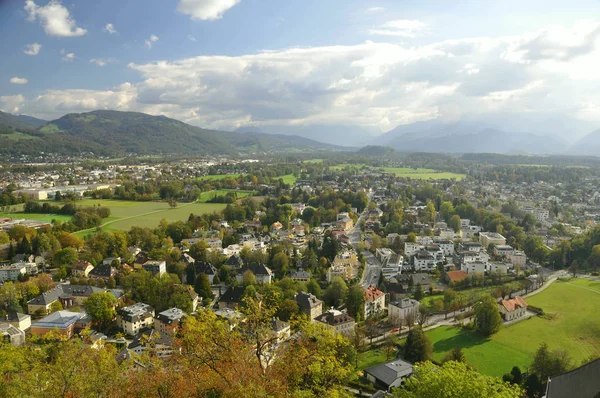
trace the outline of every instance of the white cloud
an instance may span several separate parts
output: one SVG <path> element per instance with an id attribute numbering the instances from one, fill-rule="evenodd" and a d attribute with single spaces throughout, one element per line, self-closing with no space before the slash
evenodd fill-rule
<path id="1" fill-rule="evenodd" d="M 107 23 L 104 28 L 103 30 L 108 33 L 111 34 L 113 34 L 118 33 L 114 27 L 115 26 L 111 23 Z"/>
<path id="2" fill-rule="evenodd" d="M 59 0 L 51 0 L 46 6 L 37 6 L 33 0 L 26 0 L 24 8 L 28 14 L 28 20 L 31 21 L 39 20 L 46 34 L 53 36 L 64 37 L 71 37 L 82 36 L 86 34 L 87 30 L 80 27 L 76 26 L 76 21 L 71 17 L 67 8 L 63 6 Z"/>
<path id="3" fill-rule="evenodd" d="M 19 77 L 14 77 L 10 79 L 10 83 L 15 84 L 23 85 L 28 83 L 28 79 Z"/>
<path id="4" fill-rule="evenodd" d="M 193 20 L 212 20 L 221 19 L 225 12 L 240 2 L 242 0 L 180 0 L 177 6 L 177 10 L 187 15 L 190 15 Z"/>
<path id="5" fill-rule="evenodd" d="M 156 35 L 152 34 L 148 40 L 145 40 L 145 44 L 147 48 L 151 49 L 154 43 L 158 41 L 159 39 Z"/>
<path id="6" fill-rule="evenodd" d="M 368 13 L 372 13 L 385 11 L 385 8 L 383 7 L 371 7 L 366 10 Z"/>
<path id="7" fill-rule="evenodd" d="M 60 52 L 61 55 L 63 55 L 62 60 L 65 62 L 71 62 L 76 58 L 74 53 L 67 53 L 63 48 Z"/>
<path id="8" fill-rule="evenodd" d="M 24 50 L 23 50 L 25 54 L 34 56 L 39 54 L 39 53 L 41 49 L 42 45 L 38 43 L 30 43 L 32 44 L 27 44 Z"/>
<path id="9" fill-rule="evenodd" d="M 190 35 L 192 34 L 188 35 L 188 39 L 191 41 L 196 42 L 196 38 L 192 35 Z"/>
<path id="10" fill-rule="evenodd" d="M 387 131 L 397 125 L 439 117 L 453 121 L 462 115 L 537 112 L 550 113 L 600 121 L 598 93 L 600 82 L 596 69 L 600 62 L 600 51 L 595 44 L 571 58 L 553 56 L 553 48 L 559 53 L 564 50 L 561 36 L 555 33 L 567 28 L 549 28 L 544 45 L 545 59 L 522 58 L 530 62 L 514 62 L 513 55 L 525 45 L 529 45 L 538 32 L 506 37 L 480 37 L 449 40 L 423 45 L 408 46 L 400 43 L 375 43 L 370 41 L 357 45 L 280 49 L 236 56 L 200 56 L 171 61 L 161 61 L 129 65 L 130 70 L 140 73 L 139 83 L 127 84 L 107 90 L 51 90 L 32 98 L 1 97 L 0 105 L 6 109 L 20 108 L 22 112 L 45 118 L 59 117 L 65 113 L 110 108 L 167 115 L 193 124 L 210 128 L 227 128 L 251 124 L 350 124 L 360 126 L 375 126 Z M 574 29 L 573 43 L 583 43 L 590 30 Z"/>
<path id="11" fill-rule="evenodd" d="M 396 36 L 411 38 L 423 35 L 428 33 L 428 25 L 422 21 L 416 20 L 395 20 L 387 22 L 375 29 L 372 29 L 368 32 L 373 35 Z"/>
<path id="12" fill-rule="evenodd" d="M 93 63 L 101 67 L 107 65 L 107 64 L 116 62 L 116 60 L 112 58 L 93 58 L 88 61 L 91 63 Z"/>

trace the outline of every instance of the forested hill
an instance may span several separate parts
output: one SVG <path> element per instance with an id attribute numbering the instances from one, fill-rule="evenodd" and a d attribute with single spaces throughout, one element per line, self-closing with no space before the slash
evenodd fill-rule
<path id="1" fill-rule="evenodd" d="M 334 150 L 343 148 L 295 136 L 271 135 L 255 133 L 237 133 L 203 129 L 163 116 L 153 116 L 141 113 L 100 110 L 87 113 L 69 114 L 48 123 L 35 130 L 18 128 L 19 134 L 0 135 L 0 152 L 14 154 L 40 152 L 51 152 L 74 155 L 84 152 L 92 152 L 98 155 L 109 156 L 118 156 L 130 153 L 141 154 L 169 154 L 177 153 L 224 154 L 272 152 L 307 152 L 327 149 Z"/>

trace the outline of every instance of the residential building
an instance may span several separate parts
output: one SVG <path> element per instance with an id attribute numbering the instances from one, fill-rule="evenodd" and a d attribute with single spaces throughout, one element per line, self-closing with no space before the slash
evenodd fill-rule
<path id="1" fill-rule="evenodd" d="M 36 297 L 28 302 L 27 311 L 30 315 L 39 312 L 46 314 L 49 312 L 51 305 L 55 302 L 60 302 L 63 308 L 66 309 L 75 306 L 81 306 L 84 300 L 89 297 L 92 293 L 99 292 L 109 292 L 119 301 L 122 297 L 124 293 L 121 289 L 104 289 L 92 286 L 82 285 L 58 284 L 52 289 Z"/>
<path id="2" fill-rule="evenodd" d="M 549 221 L 550 215 L 550 213 L 548 209 L 538 208 L 529 206 L 525 206 L 520 209 L 524 212 L 532 214 L 535 218 L 542 222 L 546 222 Z"/>
<path id="3" fill-rule="evenodd" d="M 4 341 L 9 343 L 13 346 L 21 346 L 25 344 L 25 332 L 17 328 L 11 324 L 4 322 L 0 322 L 0 337 Z"/>
<path id="4" fill-rule="evenodd" d="M 91 278 L 97 278 L 107 280 L 115 276 L 117 272 L 115 267 L 109 264 L 100 264 L 93 268 L 87 275 Z"/>
<path id="5" fill-rule="evenodd" d="M 0 267 L 0 283 L 11 281 L 16 281 L 20 279 L 18 278 L 27 275 L 27 269 L 24 263 L 18 263 L 12 265 Z"/>
<path id="6" fill-rule="evenodd" d="M 310 278 L 311 275 L 309 271 L 306 271 L 302 269 L 300 269 L 290 274 L 290 278 L 293 280 L 303 282 L 307 282 L 311 279 Z"/>
<path id="7" fill-rule="evenodd" d="M 170 357 L 173 353 L 172 345 L 173 343 L 173 336 L 169 334 L 164 334 L 152 329 L 139 334 L 128 346 L 126 350 L 118 355 L 120 359 L 125 359 L 130 357 L 130 351 L 138 355 L 149 349 L 153 350 L 155 355 L 159 358 L 165 358 Z"/>
<path id="8" fill-rule="evenodd" d="M 512 255 L 515 251 L 515 250 L 512 246 L 508 245 L 495 245 L 494 248 L 493 253 L 497 256 L 508 257 L 506 256 Z"/>
<path id="9" fill-rule="evenodd" d="M 173 335 L 175 331 L 179 326 L 182 320 L 186 316 L 185 312 L 179 309 L 174 307 L 159 313 L 154 319 L 154 329 L 162 334 L 169 334 Z"/>
<path id="10" fill-rule="evenodd" d="M 403 380 L 411 376 L 413 372 L 413 365 L 410 363 L 397 358 L 394 360 L 365 369 L 364 372 L 368 380 L 374 384 L 376 388 L 380 388 L 386 390 L 402 386 Z"/>
<path id="11" fill-rule="evenodd" d="M 164 261 L 160 261 L 150 260 L 145 262 L 142 266 L 143 269 L 149 272 L 154 276 L 159 276 L 159 277 L 165 274 L 166 272 L 166 262 Z"/>
<path id="12" fill-rule="evenodd" d="M 404 254 L 408 257 L 410 257 L 414 255 L 421 250 L 422 246 L 418 243 L 414 242 L 407 242 L 405 243 Z"/>
<path id="13" fill-rule="evenodd" d="M 512 268 L 512 264 L 510 263 L 496 262 L 489 262 L 488 264 L 487 271 L 490 273 L 496 273 L 503 274 L 503 275 L 507 274 L 509 269 Z"/>
<path id="14" fill-rule="evenodd" d="M 560 375 L 549 377 L 548 381 L 544 398 L 565 398 L 578 397 L 593 398 L 597 397 L 600 390 L 600 377 L 597 376 L 600 374 L 600 359 L 595 360 L 566 373 Z"/>
<path id="15" fill-rule="evenodd" d="M 463 243 L 459 243 L 459 246 L 458 251 L 461 252 L 467 251 L 474 252 L 480 252 L 483 250 L 483 246 L 479 243 L 473 242 L 461 242 Z"/>
<path id="16" fill-rule="evenodd" d="M 319 322 L 325 325 L 333 331 L 333 332 L 342 334 L 348 336 L 354 330 L 356 323 L 354 319 L 349 315 L 340 311 L 333 309 L 333 308 L 325 312 L 315 318 L 315 321 Z"/>
<path id="17" fill-rule="evenodd" d="M 202 273 L 206 275 L 207 275 L 210 285 L 211 283 L 212 286 L 215 275 L 217 275 L 218 271 L 217 270 L 211 263 L 203 261 L 197 261 L 193 264 L 195 264 L 195 268 L 196 272 L 197 275 Z M 190 283 L 189 280 L 188 283 Z"/>
<path id="18" fill-rule="evenodd" d="M 240 254 L 232 254 L 224 264 L 228 266 L 231 270 L 237 270 L 243 267 L 244 264 L 243 261 L 239 255 Z"/>
<path id="19" fill-rule="evenodd" d="M 514 267 L 523 267 L 526 265 L 527 257 L 524 251 L 519 250 L 515 250 L 512 254 L 508 255 L 507 258 L 511 263 Z"/>
<path id="20" fill-rule="evenodd" d="M 84 313 L 79 313 L 67 311 L 57 311 L 33 323 L 30 329 L 30 334 L 35 335 L 42 336 L 51 331 L 57 331 L 68 338 L 82 330 L 91 324 L 91 319 Z"/>
<path id="21" fill-rule="evenodd" d="M 430 253 L 424 250 L 420 250 L 413 258 L 413 266 L 415 271 L 430 271 L 436 269 L 436 260 L 434 256 Z"/>
<path id="22" fill-rule="evenodd" d="M 449 240 L 439 240 L 441 241 L 436 241 L 435 243 L 442 251 L 444 256 L 448 257 L 453 256 L 453 255 L 455 251 L 455 246 L 453 241 Z"/>
<path id="23" fill-rule="evenodd" d="M 479 237 L 479 242 L 486 251 L 490 244 L 499 245 L 501 246 L 506 245 L 506 241 L 505 237 L 498 233 L 492 232 L 480 232 Z"/>
<path id="24" fill-rule="evenodd" d="M 153 307 L 147 304 L 139 302 L 127 307 L 122 308 L 117 311 L 117 325 L 126 333 L 132 336 L 137 335 L 140 331 L 151 327 L 153 323 L 153 319 L 155 312 Z"/>
<path id="25" fill-rule="evenodd" d="M 372 285 L 363 291 L 365 299 L 364 308 L 363 319 L 366 319 L 370 317 L 379 315 L 383 311 L 385 310 L 385 293 L 379 290 L 374 286 Z"/>
<path id="26" fill-rule="evenodd" d="M 219 298 L 218 308 L 222 310 L 228 308 L 235 310 L 240 305 L 242 298 L 244 294 L 245 288 L 244 286 L 230 286 Z"/>
<path id="27" fill-rule="evenodd" d="M 271 331 L 276 338 L 275 344 L 279 344 L 284 341 L 290 338 L 291 332 L 290 324 L 282 321 L 277 318 L 272 318 L 271 327 Z"/>
<path id="28" fill-rule="evenodd" d="M 313 294 L 302 292 L 295 294 L 294 298 L 300 310 L 300 312 L 308 316 L 311 321 L 315 319 L 318 316 L 322 314 L 323 310 L 323 302 L 313 295 Z"/>
<path id="29" fill-rule="evenodd" d="M 75 263 L 74 263 L 71 270 L 72 270 L 72 274 L 73 276 L 82 277 L 88 277 L 90 272 L 94 269 L 94 266 L 88 261 L 79 261 Z"/>
<path id="30" fill-rule="evenodd" d="M 468 262 L 461 265 L 461 270 L 465 271 L 468 274 L 476 274 L 474 273 L 484 274 L 486 270 L 486 264 L 482 262 L 475 261 L 473 262 Z"/>
<path id="31" fill-rule="evenodd" d="M 236 280 L 240 283 L 242 283 L 244 274 L 249 271 L 253 273 L 257 282 L 266 284 L 270 284 L 272 280 L 273 276 L 272 272 L 266 265 L 257 263 L 251 263 L 251 264 L 243 266 L 236 275 Z"/>
<path id="32" fill-rule="evenodd" d="M 356 254 L 350 251 L 344 251 L 336 256 L 331 266 L 328 270 L 327 277 L 328 282 L 331 282 L 334 277 L 338 276 L 345 280 L 352 280 L 358 276 L 358 271 L 360 264 Z"/>
<path id="33" fill-rule="evenodd" d="M 516 296 L 515 298 L 507 300 L 500 300 L 499 305 L 499 309 L 501 314 L 506 321 L 511 321 L 517 319 L 526 315 L 528 305 L 525 301 L 521 296 Z"/>
<path id="34" fill-rule="evenodd" d="M 11 311 L 5 314 L 4 319 L 0 319 L 0 322 L 8 323 L 20 330 L 24 331 L 28 331 L 31 326 L 31 316 L 26 314 L 19 313 L 17 312 Z"/>
<path id="35" fill-rule="evenodd" d="M 408 298 L 404 298 L 399 300 L 388 303 L 388 315 L 389 319 L 393 324 L 397 324 L 401 321 L 405 319 L 409 313 L 414 313 L 418 311 L 419 303 L 418 301 L 413 299 Z"/>

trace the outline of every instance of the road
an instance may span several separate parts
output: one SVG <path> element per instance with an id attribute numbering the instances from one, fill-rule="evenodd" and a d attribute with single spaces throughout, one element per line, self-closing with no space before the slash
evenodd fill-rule
<path id="1" fill-rule="evenodd" d="M 381 263 L 371 252 L 364 250 L 362 254 L 366 261 L 360 284 L 364 288 L 368 288 L 370 285 L 377 286 L 381 272 Z"/>

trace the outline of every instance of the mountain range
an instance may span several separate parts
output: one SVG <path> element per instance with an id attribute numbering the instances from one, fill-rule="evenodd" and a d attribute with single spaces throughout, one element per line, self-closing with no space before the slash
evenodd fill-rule
<path id="1" fill-rule="evenodd" d="M 223 154 L 280 152 L 308 152 L 326 150 L 342 150 L 341 146 L 330 145 L 297 136 L 271 135 L 256 133 L 238 133 L 203 129 L 163 116 L 153 116 L 141 113 L 104 110 L 67 115 L 39 126 L 32 120 L 28 123 L 15 116 L 7 114 L 3 123 L 13 127 L 16 133 L 0 135 L 0 153 L 5 152 L 13 154 L 48 152 L 73 155 L 84 152 L 92 152 L 98 155 L 109 156 L 122 155 L 131 153 L 143 154 L 195 153 L 216 155 Z"/>
<path id="2" fill-rule="evenodd" d="M 163 116 L 153 116 L 142 113 L 98 110 L 86 113 L 70 114 L 49 122 L 29 116 L 0 112 L 0 153 L 16 155 L 48 152 L 73 155 L 88 151 L 105 156 L 119 156 L 131 153 L 140 154 L 194 153 L 205 154 L 238 154 L 242 153 L 339 151 L 365 146 L 387 146 L 401 152 L 536 154 L 600 155 L 600 129 L 584 135 L 585 130 L 591 123 L 567 119 L 534 119 L 529 125 L 523 117 L 507 117 L 504 123 L 493 118 L 482 120 L 464 120 L 447 123 L 436 119 L 399 126 L 376 137 L 373 131 L 359 127 L 342 125 L 270 126 L 252 126 L 240 127 L 234 132 L 204 129 Z M 565 139 L 569 132 L 575 136 L 583 136 L 571 144 Z"/>

